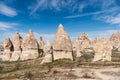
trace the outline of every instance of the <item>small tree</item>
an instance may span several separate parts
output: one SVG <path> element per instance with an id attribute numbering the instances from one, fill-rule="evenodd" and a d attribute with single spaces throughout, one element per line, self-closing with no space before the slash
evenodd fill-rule
<path id="1" fill-rule="evenodd" d="M 33 75 L 32 74 L 30 71 L 28 72 L 27 72 L 24 74 L 25 78 L 31 79 Z"/>

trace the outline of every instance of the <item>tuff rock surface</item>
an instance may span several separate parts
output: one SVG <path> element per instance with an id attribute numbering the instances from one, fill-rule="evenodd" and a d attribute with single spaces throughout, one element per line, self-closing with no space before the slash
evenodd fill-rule
<path id="1" fill-rule="evenodd" d="M 59 59 L 67 58 L 73 60 L 72 51 L 72 44 L 68 34 L 67 33 L 62 25 L 63 24 L 60 24 L 56 33 L 53 44 L 53 54 L 54 60 Z"/>
<path id="2" fill-rule="evenodd" d="M 34 36 L 33 32 L 31 31 L 33 30 L 29 30 L 29 33 L 26 35 L 24 37 L 22 41 L 22 46 L 21 44 L 22 52 L 22 53 L 20 57 L 20 60 L 24 60 L 33 59 L 39 57 L 38 48 L 38 43 Z"/>
<path id="3" fill-rule="evenodd" d="M 48 41 L 47 41 L 44 47 L 44 53 L 45 51 L 44 56 L 44 57 L 41 63 L 41 64 L 51 62 L 53 61 L 53 49 L 51 43 Z"/>
<path id="4" fill-rule="evenodd" d="M 82 33 L 82 35 L 77 38 L 73 41 L 73 49 L 76 55 L 76 57 L 80 57 L 81 55 L 81 51 L 82 51 L 86 48 L 90 48 L 91 46 L 91 41 L 87 35 L 86 33 Z"/>
<path id="5" fill-rule="evenodd" d="M 112 51 L 112 56 L 111 54 L 112 61 L 116 61 L 119 62 L 120 60 L 120 32 L 119 32 L 112 34 L 111 38 L 110 39 L 110 40 L 112 43 L 113 48 Z"/>
<path id="6" fill-rule="evenodd" d="M 14 52 L 12 54 L 10 61 L 15 61 L 19 60 L 22 50 L 21 46 L 22 40 L 22 38 L 18 32 L 16 33 L 15 34 L 13 38 L 13 42 Z"/>
<path id="7" fill-rule="evenodd" d="M 11 38 L 6 38 L 3 43 L 4 53 L 3 51 L 2 61 L 9 61 L 13 51 L 13 45 L 10 39 Z"/>
<path id="8" fill-rule="evenodd" d="M 99 38 L 95 39 L 92 43 L 92 46 L 95 52 L 94 60 L 92 61 L 100 61 L 98 60 L 103 61 L 111 61 L 111 56 L 112 44 L 110 40 L 106 38 L 102 37 L 103 38 Z"/>

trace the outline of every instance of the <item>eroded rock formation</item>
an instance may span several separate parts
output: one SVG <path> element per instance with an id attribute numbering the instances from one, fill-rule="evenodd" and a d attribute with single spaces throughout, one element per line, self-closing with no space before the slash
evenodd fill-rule
<path id="1" fill-rule="evenodd" d="M 73 60 L 72 51 L 72 44 L 70 39 L 67 33 L 62 25 L 63 24 L 60 24 L 56 33 L 53 44 L 53 54 L 54 60 L 59 59 L 67 58 Z"/>
<path id="2" fill-rule="evenodd" d="M 13 42 L 14 52 L 12 54 L 10 61 L 15 61 L 19 60 L 22 50 L 21 45 L 22 41 L 22 37 L 20 36 L 18 32 L 16 33 L 15 34 L 13 38 Z"/>
<path id="3" fill-rule="evenodd" d="M 53 48 L 50 42 L 48 41 L 47 41 L 44 47 L 44 57 L 41 63 L 41 64 L 51 62 L 53 61 Z"/>
<path id="4" fill-rule="evenodd" d="M 29 33 L 26 35 L 24 37 L 22 41 L 22 46 L 21 44 L 22 52 L 22 53 L 20 57 L 20 60 L 24 60 L 33 59 L 39 57 L 38 48 L 38 43 L 34 36 L 33 32 L 31 31 L 33 30 L 29 30 Z"/>
<path id="5" fill-rule="evenodd" d="M 76 57 L 80 57 L 82 55 L 81 52 L 82 51 L 87 48 L 91 48 L 91 41 L 87 35 L 86 33 L 82 33 L 82 35 L 78 37 L 78 38 L 73 41 L 73 49 L 76 54 Z"/>
<path id="6" fill-rule="evenodd" d="M 111 55 L 112 45 L 111 41 L 107 38 L 103 38 L 105 37 L 101 38 L 99 38 L 95 39 L 92 43 L 92 46 L 95 52 L 95 56 L 93 61 L 111 61 Z"/>
<path id="7" fill-rule="evenodd" d="M 116 32 L 118 33 L 114 33 L 111 37 L 110 40 L 112 43 L 113 48 L 112 51 L 112 56 L 111 54 L 112 61 L 118 61 L 119 63 L 120 59 L 120 32 Z"/>
<path id="8" fill-rule="evenodd" d="M 86 33 L 82 33 L 82 35 L 77 38 L 71 43 L 69 36 L 62 25 L 63 24 L 60 24 L 56 33 L 53 44 L 51 44 L 48 40 L 46 44 L 45 45 L 43 39 L 41 36 L 38 42 L 37 41 L 34 36 L 33 32 L 30 29 L 28 34 L 24 36 L 23 40 L 19 34 L 20 33 L 16 33 L 13 38 L 13 44 L 10 39 L 11 38 L 6 38 L 2 44 L 3 44 L 3 49 L 1 50 L 4 50 L 2 56 L 1 54 L 3 62 L 4 61 L 10 61 L 25 60 L 32 59 L 40 57 L 44 57 L 42 63 L 51 62 L 54 60 L 61 59 L 69 59 L 74 60 L 78 58 L 79 59 L 83 59 L 83 57 L 87 59 L 86 61 L 92 61 L 91 57 L 92 58 L 94 57 L 93 61 L 111 61 L 112 58 L 112 61 L 120 61 L 120 32 L 115 33 L 110 37 L 112 38 L 97 38 L 93 40 L 90 39 Z"/>
<path id="9" fill-rule="evenodd" d="M 13 45 L 10 39 L 11 38 L 6 38 L 3 43 L 4 50 L 2 58 L 3 61 L 9 61 L 13 51 Z"/>

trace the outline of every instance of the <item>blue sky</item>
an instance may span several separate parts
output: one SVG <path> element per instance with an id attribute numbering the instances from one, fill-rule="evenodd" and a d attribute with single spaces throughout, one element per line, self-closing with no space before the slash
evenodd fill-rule
<path id="1" fill-rule="evenodd" d="M 71 38 L 72 39 L 73 39 L 78 36 L 83 32 L 85 32 L 92 38 L 103 36 L 108 37 L 113 33 L 120 31 L 120 0 L 0 0 L 0 42 L 4 40 L 4 38 L 10 36 L 12 40 L 12 37 L 15 32 L 21 32 L 19 33 L 23 36 L 27 33 L 29 29 L 32 29 L 37 39 L 40 37 L 38 36 L 43 36 L 45 40 L 49 40 L 52 41 L 53 39 L 59 24 L 62 23 L 65 28 L 69 34 Z"/>

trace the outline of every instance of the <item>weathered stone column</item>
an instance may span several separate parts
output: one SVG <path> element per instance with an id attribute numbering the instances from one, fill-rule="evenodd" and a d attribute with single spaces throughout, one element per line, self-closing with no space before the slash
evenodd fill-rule
<path id="1" fill-rule="evenodd" d="M 22 41 L 22 46 L 21 44 L 22 52 L 22 53 L 20 57 L 20 60 L 24 60 L 33 59 L 39 57 L 38 48 L 38 43 L 34 36 L 33 32 L 31 31 L 33 30 L 29 30 L 29 33 L 26 35 L 24 37 Z"/>
<path id="2" fill-rule="evenodd" d="M 2 60 L 5 61 L 9 61 L 13 51 L 13 45 L 10 39 L 11 38 L 6 38 L 3 43 L 4 50 Z"/>
<path id="3" fill-rule="evenodd" d="M 13 38 L 13 42 L 14 52 L 12 54 L 10 61 L 15 61 L 19 60 L 21 53 L 22 49 L 21 48 L 22 38 L 19 34 L 18 32 L 16 33 L 15 34 Z"/>
<path id="4" fill-rule="evenodd" d="M 62 25 L 63 24 L 60 24 L 56 33 L 53 44 L 53 54 L 54 60 L 60 59 L 64 59 L 64 58 L 73 60 L 72 51 L 73 51 L 72 48 L 72 44 L 70 39 L 67 33 Z"/>

